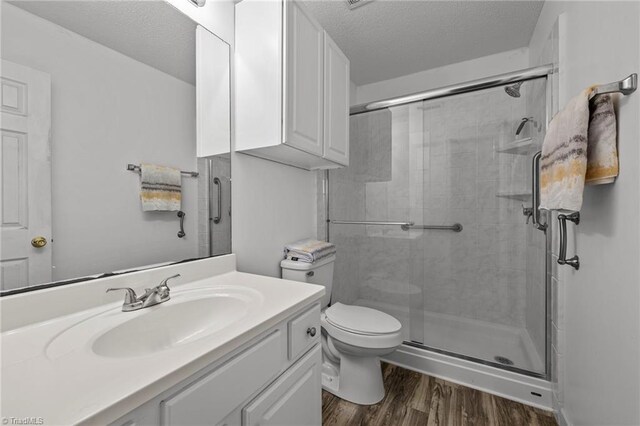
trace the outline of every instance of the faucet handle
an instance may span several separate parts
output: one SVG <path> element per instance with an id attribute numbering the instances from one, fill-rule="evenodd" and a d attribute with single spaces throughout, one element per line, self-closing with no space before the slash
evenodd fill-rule
<path id="1" fill-rule="evenodd" d="M 176 278 L 181 277 L 181 274 L 176 274 L 174 275 L 169 277 L 163 280 L 162 281 L 159 285 L 158 287 L 166 287 L 167 290 L 169 290 L 169 287 L 167 286 L 167 282 L 172 279 Z"/>
<path id="2" fill-rule="evenodd" d="M 132 304 L 136 302 L 137 300 L 137 296 L 135 292 L 132 288 L 126 287 L 122 288 L 108 288 L 106 291 L 107 293 L 113 291 L 119 290 L 123 290 L 126 291 L 124 304 Z"/>

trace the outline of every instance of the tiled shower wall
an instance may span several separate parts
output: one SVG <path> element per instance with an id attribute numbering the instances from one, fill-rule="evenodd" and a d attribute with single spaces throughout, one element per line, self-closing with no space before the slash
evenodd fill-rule
<path id="1" fill-rule="evenodd" d="M 528 94 L 532 91 L 544 97 L 544 83 L 528 82 L 522 87 L 522 98 L 511 98 L 500 88 L 358 115 L 351 118 L 351 164 L 347 168 L 330 171 L 330 218 L 336 220 L 407 221 L 430 225 L 448 225 L 459 221 L 465 229 L 461 232 L 422 230 L 403 231 L 397 226 L 331 225 L 329 238 L 337 245 L 338 253 L 334 283 L 334 299 L 347 303 L 362 301 L 390 305 L 391 309 L 423 308 L 429 312 L 524 328 L 527 323 L 527 244 L 529 228 L 522 213 L 522 204 L 530 205 L 530 160 L 535 148 L 526 155 L 503 154 L 496 150 L 516 140 L 515 129 L 527 112 Z M 518 138 L 537 135 L 544 117 L 536 117 L 536 127 L 528 125 Z M 538 329 L 544 326 L 544 307 L 538 313 Z M 319 237 L 324 238 L 324 222 L 319 220 Z M 323 207 L 321 185 L 318 205 Z"/>

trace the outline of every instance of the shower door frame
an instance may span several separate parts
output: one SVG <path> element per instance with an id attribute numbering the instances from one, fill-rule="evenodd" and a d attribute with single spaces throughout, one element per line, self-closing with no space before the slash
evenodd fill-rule
<path id="1" fill-rule="evenodd" d="M 554 73 L 554 65 L 548 64 L 541 66 L 535 67 L 447 86 L 413 94 L 358 105 L 350 107 L 350 116 L 381 110 L 416 102 L 441 98 L 503 86 L 507 84 L 545 78 L 545 112 L 544 129 L 546 134 L 551 117 L 552 107 L 552 88 L 550 76 Z M 552 302 L 552 281 L 551 277 L 552 255 L 552 236 L 551 215 L 549 211 L 540 210 L 541 217 L 544 221 L 545 229 L 537 229 L 545 234 L 545 313 L 545 348 L 544 373 L 540 373 L 473 357 L 428 346 L 424 344 L 408 341 L 403 341 L 404 345 L 469 361 L 495 368 L 545 380 L 551 380 L 552 362 Z M 329 194 L 330 188 L 329 170 L 325 170 L 323 182 L 323 200 L 325 207 L 325 240 L 330 242 L 330 227 L 331 223 Z"/>

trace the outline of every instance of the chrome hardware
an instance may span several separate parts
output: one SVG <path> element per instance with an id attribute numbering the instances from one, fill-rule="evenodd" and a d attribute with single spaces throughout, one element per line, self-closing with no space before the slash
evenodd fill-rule
<path id="1" fill-rule="evenodd" d="M 45 245 L 46 247 L 47 242 L 46 238 L 42 236 L 37 236 L 31 240 L 31 245 L 36 248 L 43 248 Z"/>
<path id="2" fill-rule="evenodd" d="M 141 173 L 141 168 L 139 165 L 129 164 L 127 166 L 127 170 L 132 171 L 139 173 Z M 184 171 L 180 171 L 181 175 L 186 175 L 192 177 L 197 177 L 199 176 L 199 172 Z"/>
<path id="3" fill-rule="evenodd" d="M 571 266 L 575 269 L 578 270 L 580 266 L 579 256 L 575 255 L 569 259 L 566 258 L 567 244 L 567 230 L 566 221 L 568 220 L 572 222 L 577 226 L 580 222 L 580 216 L 579 211 L 568 215 L 562 214 L 558 214 L 559 228 L 559 254 L 557 262 L 561 265 L 567 265 Z"/>
<path id="4" fill-rule="evenodd" d="M 124 302 L 122 306 L 122 311 L 125 312 L 134 311 L 142 308 L 142 301 L 138 300 L 138 298 L 134 290 L 130 288 L 126 287 L 124 288 L 109 288 L 105 291 L 108 292 L 119 290 L 123 290 L 126 291 L 125 296 Z"/>
<path id="5" fill-rule="evenodd" d="M 526 218 L 526 224 L 529 224 L 529 222 L 533 215 L 533 208 L 531 207 L 525 207 L 523 203 L 522 205 L 522 212 L 523 214 Z"/>
<path id="6" fill-rule="evenodd" d="M 456 232 L 460 232 L 463 230 L 463 226 L 459 223 L 456 223 L 452 225 L 412 225 L 414 224 L 408 225 L 402 225 L 401 228 L 406 231 L 411 229 L 440 230 L 450 230 Z"/>
<path id="7" fill-rule="evenodd" d="M 182 276 L 180 274 L 176 274 L 161 281 L 159 285 L 153 288 L 149 288 L 145 289 L 145 293 L 141 296 L 137 296 L 134 290 L 128 287 L 120 288 L 108 288 L 106 292 L 117 290 L 122 290 L 126 291 L 125 298 L 122 308 L 123 312 L 133 311 L 159 304 L 170 300 L 170 289 L 167 284 L 168 280 Z"/>
<path id="8" fill-rule="evenodd" d="M 217 177 L 213 178 L 213 183 L 218 186 L 217 187 L 217 192 L 218 212 L 217 216 L 213 218 L 213 223 L 217 224 L 221 222 L 222 214 L 222 189 L 221 180 Z"/>
<path id="9" fill-rule="evenodd" d="M 422 92 L 402 96 L 350 107 L 350 115 L 373 111 L 425 100 L 441 98 L 505 85 L 522 81 L 530 80 L 547 76 L 553 72 L 553 66 L 549 64 L 541 66 L 498 75 L 465 82 L 433 89 Z"/>
<path id="10" fill-rule="evenodd" d="M 307 332 L 307 335 L 314 337 L 316 334 L 316 328 L 314 327 L 309 327 L 306 332 Z"/>
<path id="11" fill-rule="evenodd" d="M 189 0 L 192 4 L 198 7 L 202 7 L 206 4 L 206 0 Z"/>
<path id="12" fill-rule="evenodd" d="M 544 232 L 546 231 L 548 224 L 542 224 L 540 220 L 540 161 L 542 153 L 539 151 L 532 157 L 532 217 L 532 222 L 535 228 Z"/>
<path id="13" fill-rule="evenodd" d="M 186 215 L 183 211 L 178 211 L 177 215 L 180 219 L 180 230 L 177 234 L 178 238 L 182 238 L 186 235 L 184 231 L 184 219 Z"/>
<path id="14" fill-rule="evenodd" d="M 308 271 L 306 274 L 307 277 L 313 277 L 315 275 L 314 271 Z"/>
<path id="15" fill-rule="evenodd" d="M 463 230 L 463 226 L 459 222 L 452 225 L 417 225 L 413 222 L 397 222 L 375 221 L 351 221 L 335 220 L 331 220 L 330 223 L 333 224 L 342 224 L 365 225 L 395 226 L 400 226 L 402 230 L 406 231 L 412 229 L 422 229 L 445 230 L 450 230 L 456 232 L 460 232 Z"/>
<path id="16" fill-rule="evenodd" d="M 626 78 L 622 80 L 607 84 L 598 86 L 593 90 L 589 96 L 589 99 L 593 99 L 595 97 L 599 95 L 610 93 L 620 93 L 624 95 L 629 95 L 633 93 L 637 88 L 637 74 L 633 73 Z"/>
<path id="17" fill-rule="evenodd" d="M 413 226 L 415 222 L 397 222 L 375 221 L 351 221 L 335 220 L 331 220 L 330 223 L 333 224 L 342 224 L 365 225 L 370 225 L 391 226 Z"/>

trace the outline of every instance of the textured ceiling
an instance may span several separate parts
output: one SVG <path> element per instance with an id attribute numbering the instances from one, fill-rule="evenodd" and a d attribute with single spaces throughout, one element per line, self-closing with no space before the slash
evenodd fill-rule
<path id="1" fill-rule="evenodd" d="M 321 24 L 349 58 L 351 62 L 351 78 L 358 85 L 370 83 L 527 46 L 542 8 L 543 1 L 444 1 L 376 0 L 350 11 L 345 0 L 306 0 L 304 2 Z"/>
<path id="2" fill-rule="evenodd" d="M 191 84 L 195 84 L 195 30 L 196 24 L 165 1 L 47 1 L 14 1 L 10 3 L 67 29 Z"/>

